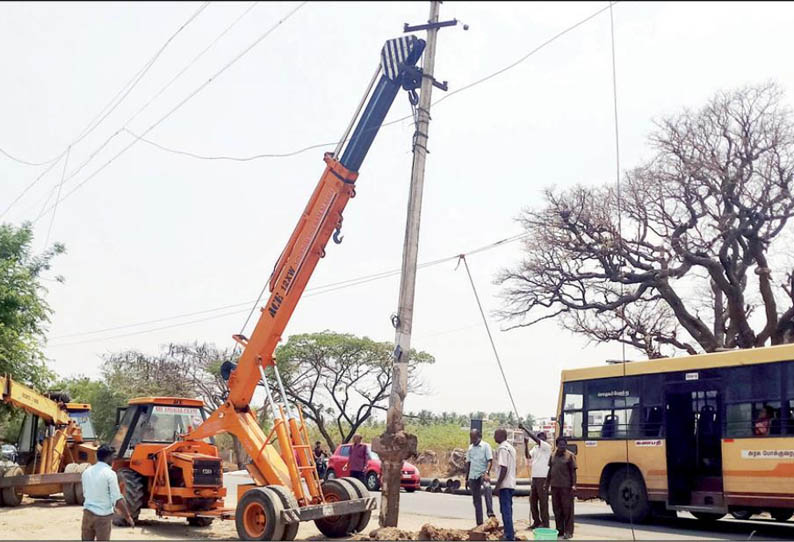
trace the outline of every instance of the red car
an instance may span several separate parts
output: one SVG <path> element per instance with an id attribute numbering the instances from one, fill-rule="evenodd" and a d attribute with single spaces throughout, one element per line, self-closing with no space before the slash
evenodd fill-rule
<path id="1" fill-rule="evenodd" d="M 351 475 L 348 462 L 352 444 L 341 444 L 329 459 L 326 474 L 326 480 L 338 477 L 347 477 Z M 381 483 L 381 461 L 377 453 L 371 450 L 370 444 L 366 444 L 369 457 L 365 472 L 367 488 L 371 491 L 379 490 Z M 420 489 L 420 477 L 418 469 L 408 462 L 404 462 L 402 468 L 401 487 L 409 493 Z"/>

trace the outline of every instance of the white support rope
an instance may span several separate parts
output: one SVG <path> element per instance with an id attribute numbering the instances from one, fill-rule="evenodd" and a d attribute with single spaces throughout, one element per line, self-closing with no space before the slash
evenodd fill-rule
<path id="1" fill-rule="evenodd" d="M 499 368 L 509 397 L 518 422 L 520 423 L 522 420 L 517 408 L 509 385 L 497 350 L 479 297 L 466 259 L 464 254 L 460 254 L 458 264 L 462 261 L 466 270 L 482 319 Z"/>

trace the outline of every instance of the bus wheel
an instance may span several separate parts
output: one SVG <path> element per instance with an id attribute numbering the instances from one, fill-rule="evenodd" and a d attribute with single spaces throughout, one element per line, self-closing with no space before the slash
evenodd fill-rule
<path id="1" fill-rule="evenodd" d="M 754 512 L 750 510 L 734 510 L 729 513 L 736 519 L 741 520 L 747 520 L 751 518 L 754 514 Z"/>
<path id="2" fill-rule="evenodd" d="M 640 475 L 633 469 L 629 470 L 621 468 L 612 476 L 609 487 L 609 503 L 615 515 L 623 521 L 642 522 L 648 517 L 651 509 L 644 483 Z"/>
<path id="3" fill-rule="evenodd" d="M 725 514 L 718 513 L 698 512 L 690 512 L 693 516 L 699 520 L 709 522 L 713 522 L 719 520 L 724 517 Z"/>
<path id="4" fill-rule="evenodd" d="M 789 520 L 794 514 L 794 510 L 788 509 L 774 509 L 770 511 L 770 514 L 775 521 L 784 522 Z"/>

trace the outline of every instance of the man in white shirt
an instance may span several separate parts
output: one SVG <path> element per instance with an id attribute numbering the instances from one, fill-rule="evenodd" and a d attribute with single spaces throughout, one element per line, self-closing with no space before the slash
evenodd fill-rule
<path id="1" fill-rule="evenodd" d="M 543 431 L 536 434 L 527 429 L 524 425 L 520 423 L 520 427 L 536 445 L 530 451 L 528 439 L 525 443 L 525 457 L 530 460 L 531 468 L 531 484 L 530 507 L 532 524 L 529 529 L 534 529 L 538 527 L 549 528 L 548 492 L 546 485 L 546 480 L 548 473 L 552 447 L 548 444 L 546 435 Z"/>
<path id="2" fill-rule="evenodd" d="M 503 429 L 497 429 L 494 434 L 494 439 L 498 444 L 495 460 L 499 474 L 495 487 L 499 497 L 500 510 L 504 527 L 504 532 L 505 540 L 511 541 L 515 539 L 515 534 L 512 515 L 513 507 L 513 496 L 516 486 L 516 452 L 514 448 L 507 440 L 507 432 Z"/>
<path id="3" fill-rule="evenodd" d="M 489 474 L 491 469 L 493 456 L 490 445 L 481 439 L 480 432 L 476 429 L 472 429 L 470 433 L 470 445 L 466 454 L 466 488 L 471 490 L 475 509 L 475 518 L 477 525 L 481 525 L 483 521 L 482 504 L 483 497 L 485 497 L 486 509 L 488 517 L 494 517 L 492 505 L 492 495 Z"/>

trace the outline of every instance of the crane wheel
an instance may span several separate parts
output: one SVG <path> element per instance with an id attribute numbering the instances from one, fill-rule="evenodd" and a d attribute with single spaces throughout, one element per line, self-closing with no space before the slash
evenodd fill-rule
<path id="1" fill-rule="evenodd" d="M 117 474 L 121 493 L 125 498 L 128 508 L 133 520 L 137 521 L 140 511 L 144 504 L 144 494 L 146 483 L 144 477 L 131 469 L 123 468 L 118 471 Z M 127 526 L 126 518 L 117 514 L 114 510 L 113 524 L 117 526 Z"/>
<path id="2" fill-rule="evenodd" d="M 281 513 L 284 508 L 278 494 L 263 487 L 255 487 L 245 492 L 243 496 L 238 503 L 235 515 L 235 522 L 238 535 L 241 540 L 269 540 L 278 541 L 283 540 L 285 524 L 281 518 Z"/>
<path id="3" fill-rule="evenodd" d="M 348 536 L 358 524 L 360 514 L 330 516 L 315 520 L 316 525 L 323 535 L 330 538 L 336 538 Z M 352 486 L 342 479 L 333 479 L 325 481 L 322 485 L 322 491 L 327 503 L 349 500 L 356 498 L 356 493 Z"/>
<path id="4" fill-rule="evenodd" d="M 280 485 L 270 485 L 265 488 L 276 494 L 280 500 L 284 509 L 293 509 L 298 508 L 298 503 L 293 493 L 285 487 Z M 287 541 L 291 541 L 295 539 L 299 528 L 299 522 L 294 523 L 286 523 L 282 540 Z"/>
<path id="5" fill-rule="evenodd" d="M 369 490 L 366 487 L 360 480 L 350 477 L 346 477 L 341 480 L 349 483 L 353 488 L 358 498 L 369 498 L 370 496 Z M 359 519 L 357 524 L 354 528 L 354 532 L 362 532 L 365 530 L 371 519 L 372 511 L 368 510 L 359 514 Z"/>
<path id="6" fill-rule="evenodd" d="M 10 507 L 20 506 L 23 498 L 22 486 L 16 487 L 9 487 L 2 489 L 2 500 L 4 505 Z M 11 477 L 24 475 L 24 471 L 18 466 L 14 465 L 9 468 L 3 473 L 3 477 Z"/>

